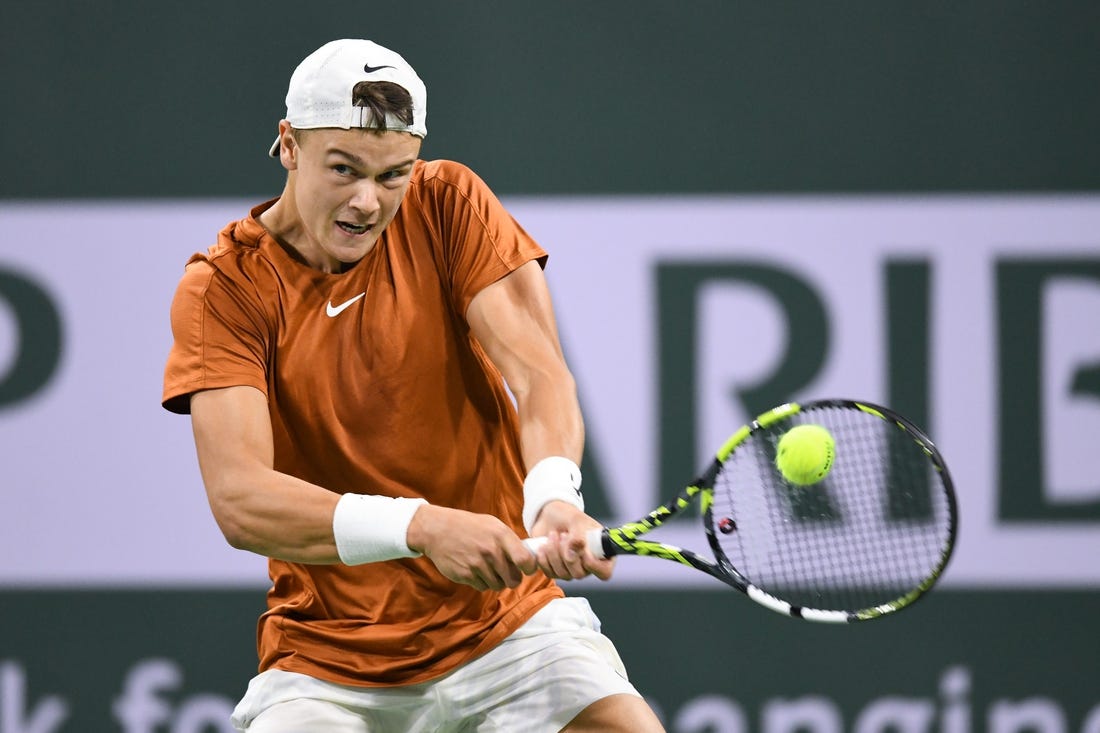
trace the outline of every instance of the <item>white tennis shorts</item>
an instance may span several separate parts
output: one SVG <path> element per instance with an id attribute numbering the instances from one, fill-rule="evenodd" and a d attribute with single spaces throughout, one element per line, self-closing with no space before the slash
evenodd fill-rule
<path id="1" fill-rule="evenodd" d="M 364 688 L 341 685 L 290 672 L 270 669 L 253 678 L 231 718 L 235 728 L 250 733 L 376 733 L 557 732 L 594 701 L 616 694 L 639 694 L 628 680 L 623 664 L 611 641 L 601 633 L 599 621 L 584 598 L 556 598 L 492 650 L 443 677 L 422 684 L 382 688 Z"/>

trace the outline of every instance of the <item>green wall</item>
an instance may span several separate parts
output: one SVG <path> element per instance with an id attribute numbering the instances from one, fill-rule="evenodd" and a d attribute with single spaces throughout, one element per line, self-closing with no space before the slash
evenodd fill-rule
<path id="1" fill-rule="evenodd" d="M 717 1 L 674 3 L 651 0 L 427 2 L 187 2 L 41 0 L 6 4 L 0 16 L 0 166 L 0 198 L 264 196 L 279 187 L 281 170 L 263 156 L 282 113 L 286 82 L 298 60 L 326 40 L 349 35 L 373 38 L 406 54 L 429 87 L 429 131 L 425 155 L 467 161 L 502 194 L 607 192 L 1076 191 L 1100 189 L 1100 108 L 1096 72 L 1100 62 L 1100 4 L 1093 2 L 877 2 L 820 3 Z"/>
<path id="2" fill-rule="evenodd" d="M 1080 632 L 1093 627 L 1100 610 L 1100 596 L 1082 593 L 940 592 L 899 615 L 854 627 L 816 626 L 767 612 L 735 592 L 683 591 L 637 594 L 586 592 L 619 647 L 633 680 L 661 712 L 670 731 L 681 733 L 838 733 L 842 730 L 863 733 L 1094 733 L 1100 729 L 1100 704 L 1096 697 L 1096 661 L 1100 656 L 1100 635 Z M 187 733 L 227 730 L 223 712 L 234 704 L 254 670 L 253 630 L 262 592 L 86 592 L 9 592 L 0 608 L 0 731 L 169 731 Z M 4 729 L 4 721 L 35 722 L 40 726 Z M 795 710 L 807 717 L 799 727 L 788 720 Z"/>

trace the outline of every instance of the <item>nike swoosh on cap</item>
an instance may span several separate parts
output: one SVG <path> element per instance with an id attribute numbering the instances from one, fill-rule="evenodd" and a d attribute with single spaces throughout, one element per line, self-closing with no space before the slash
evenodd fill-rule
<path id="1" fill-rule="evenodd" d="M 364 292 L 344 302 L 337 306 L 334 306 L 330 300 L 326 307 L 326 314 L 330 317 L 335 317 L 359 300 L 365 296 L 365 292 Z"/>
<path id="2" fill-rule="evenodd" d="M 364 65 L 364 71 L 369 74 L 384 68 L 395 68 L 392 66 L 387 65 L 375 66 L 370 66 L 368 62 L 368 64 Z"/>

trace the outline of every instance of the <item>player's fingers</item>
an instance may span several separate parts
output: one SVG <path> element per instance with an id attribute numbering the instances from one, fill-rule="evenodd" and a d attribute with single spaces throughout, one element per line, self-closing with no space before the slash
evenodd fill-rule
<path id="1" fill-rule="evenodd" d="M 516 538 L 516 541 L 509 543 L 506 549 L 509 562 L 522 576 L 534 574 L 540 570 L 538 562 L 538 552 L 532 553 L 524 542 Z M 517 582 L 521 581 L 523 577 L 520 577 Z"/>
<path id="2" fill-rule="evenodd" d="M 471 572 L 466 574 L 450 576 L 450 579 L 455 582 L 468 585 L 479 591 L 483 591 L 488 588 L 478 573 L 474 572 Z"/>
<path id="3" fill-rule="evenodd" d="M 560 576 L 566 579 L 580 579 L 589 574 L 585 566 L 585 561 L 583 547 L 583 538 L 581 538 L 581 548 L 576 547 L 576 539 L 572 536 L 563 532 L 560 541 L 560 551 L 566 575 Z"/>
<path id="4" fill-rule="evenodd" d="M 510 554 L 502 555 L 499 563 L 494 569 L 505 587 L 513 588 L 519 585 L 522 581 L 525 574 Z M 525 562 L 533 562 L 530 557 L 530 553 L 524 548 Z"/>
<path id="5" fill-rule="evenodd" d="M 573 577 L 585 577 L 589 575 L 593 575 L 602 580 L 610 580 L 614 567 L 614 559 L 597 558 L 588 547 L 587 532 L 573 534 L 569 541 L 570 550 L 577 553 L 579 569 L 572 567 L 572 571 L 583 573 L 583 575 L 577 575 Z"/>
<path id="6" fill-rule="evenodd" d="M 474 568 L 472 574 L 477 583 L 472 585 L 479 590 L 502 590 L 505 586 L 505 582 L 491 565 L 486 567 Z"/>
<path id="7" fill-rule="evenodd" d="M 571 577 L 566 561 L 562 554 L 562 547 L 559 533 L 551 530 L 547 535 L 547 541 L 539 550 L 539 566 L 547 576 L 556 579 L 567 579 Z"/>
<path id="8" fill-rule="evenodd" d="M 589 573 L 604 581 L 609 580 L 612 576 L 614 568 L 615 558 L 601 559 L 588 555 L 585 559 L 584 566 Z"/>
<path id="9" fill-rule="evenodd" d="M 537 569 L 534 558 L 520 540 L 513 534 L 509 533 L 491 553 L 486 554 L 484 561 L 486 567 L 483 576 L 491 588 L 499 590 L 505 587 L 512 588 L 517 587 L 522 581 L 526 573 L 523 568 L 527 567 L 532 574 Z"/>

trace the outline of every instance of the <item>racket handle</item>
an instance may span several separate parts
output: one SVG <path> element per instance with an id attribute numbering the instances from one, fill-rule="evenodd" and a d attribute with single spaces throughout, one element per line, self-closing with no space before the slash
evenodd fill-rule
<path id="1" fill-rule="evenodd" d="M 603 528 L 595 528 L 586 532 L 586 539 L 587 547 L 593 556 L 599 559 L 605 559 L 606 555 L 603 548 L 602 536 L 603 532 Z M 523 543 L 532 554 L 537 554 L 538 550 L 549 540 L 546 536 L 528 538 L 524 539 Z"/>

